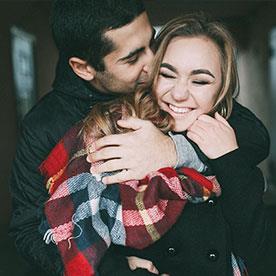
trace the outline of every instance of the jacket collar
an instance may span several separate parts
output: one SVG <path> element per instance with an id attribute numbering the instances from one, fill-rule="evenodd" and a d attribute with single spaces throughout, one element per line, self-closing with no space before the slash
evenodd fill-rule
<path id="1" fill-rule="evenodd" d="M 56 75 L 55 79 L 53 83 L 53 87 L 57 92 L 67 94 L 77 98 L 92 101 L 94 102 L 111 100 L 117 97 L 116 95 L 108 94 L 103 93 L 94 88 L 89 82 L 85 81 L 76 75 L 73 71 L 69 65 L 67 56 L 61 54 L 58 61 L 56 69 Z"/>

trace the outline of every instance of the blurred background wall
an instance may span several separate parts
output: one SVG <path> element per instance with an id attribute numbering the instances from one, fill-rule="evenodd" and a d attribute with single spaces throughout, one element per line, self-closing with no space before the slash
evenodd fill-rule
<path id="1" fill-rule="evenodd" d="M 241 85 L 241 91 L 238 101 L 251 109 L 264 123 L 270 132 L 272 145 L 270 156 L 261 166 L 272 188 L 270 192 L 265 196 L 266 202 L 270 207 L 276 201 L 273 195 L 273 189 L 276 185 L 276 48 L 276 1 L 225 1 L 210 1 L 160 0 L 144 0 L 153 25 L 160 26 L 173 17 L 184 13 L 201 10 L 209 12 L 214 17 L 223 22 L 229 27 L 238 43 L 238 61 Z M 34 58 L 36 97 L 36 101 L 50 90 L 55 71 L 55 64 L 57 60 L 57 53 L 51 37 L 48 20 L 51 5 L 51 1 L 0 1 L 0 124 L 2 128 L 0 139 L 0 251 L 0 275 L 25 275 L 26 267 L 25 262 L 16 254 L 12 241 L 6 236 L 10 217 L 11 205 L 9 194 L 9 178 L 12 159 L 15 151 L 19 123 L 16 109 L 15 84 L 12 64 L 11 29 L 14 26 L 30 34 L 35 38 L 34 47 Z"/>

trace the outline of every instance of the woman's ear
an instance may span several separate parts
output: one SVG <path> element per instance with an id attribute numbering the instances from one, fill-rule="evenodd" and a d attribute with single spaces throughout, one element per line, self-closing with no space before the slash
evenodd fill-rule
<path id="1" fill-rule="evenodd" d="M 76 75 L 77 75 L 81 78 L 87 81 L 89 81 L 93 80 L 96 74 L 96 70 L 85 61 L 79 58 L 75 57 L 71 57 L 69 60 L 69 64 L 72 69 Z"/>

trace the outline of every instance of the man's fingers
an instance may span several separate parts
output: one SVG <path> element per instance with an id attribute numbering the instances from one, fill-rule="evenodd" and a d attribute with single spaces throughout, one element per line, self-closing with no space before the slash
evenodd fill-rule
<path id="1" fill-rule="evenodd" d="M 93 165 L 90 170 L 91 173 L 102 174 L 100 173 L 108 172 L 119 171 L 124 169 L 128 169 L 129 168 L 124 168 L 122 163 L 121 159 L 114 159 L 107 161 L 95 166 Z"/>
<path id="2" fill-rule="evenodd" d="M 126 128 L 128 129 L 137 130 L 148 125 L 149 123 L 150 122 L 134 117 L 130 117 L 124 120 L 118 120 L 117 123 L 120 127 Z"/>
<path id="3" fill-rule="evenodd" d="M 122 154 L 122 150 L 120 151 L 118 151 L 118 147 L 116 146 L 109 146 L 111 147 L 106 147 L 99 149 L 99 150 L 92 153 L 88 155 L 87 160 L 87 161 L 92 163 L 93 162 L 103 161 L 109 159 L 115 159 L 121 158 L 121 155 L 118 154 Z"/>
<path id="4" fill-rule="evenodd" d="M 95 141 L 93 145 L 95 150 L 96 150 L 100 149 L 104 147 L 111 146 L 121 145 L 121 141 L 127 139 L 127 137 L 129 133 L 124 133 L 122 134 L 116 134 L 105 136 Z"/>
<path id="5" fill-rule="evenodd" d="M 134 179 L 130 177 L 130 174 L 128 170 L 122 170 L 122 171 L 115 174 L 114 175 L 106 176 L 102 178 L 102 182 L 107 185 L 110 184 L 121 183 L 130 180 Z M 121 185 L 123 185 L 122 183 Z"/>

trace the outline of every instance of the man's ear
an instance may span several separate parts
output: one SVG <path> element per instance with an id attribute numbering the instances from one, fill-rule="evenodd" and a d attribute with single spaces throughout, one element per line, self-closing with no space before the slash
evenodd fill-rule
<path id="1" fill-rule="evenodd" d="M 90 81 L 94 79 L 96 72 L 96 70 L 85 61 L 79 58 L 75 57 L 71 57 L 69 60 L 69 64 L 72 69 L 76 75 L 77 75 L 81 78 L 87 81 Z"/>

